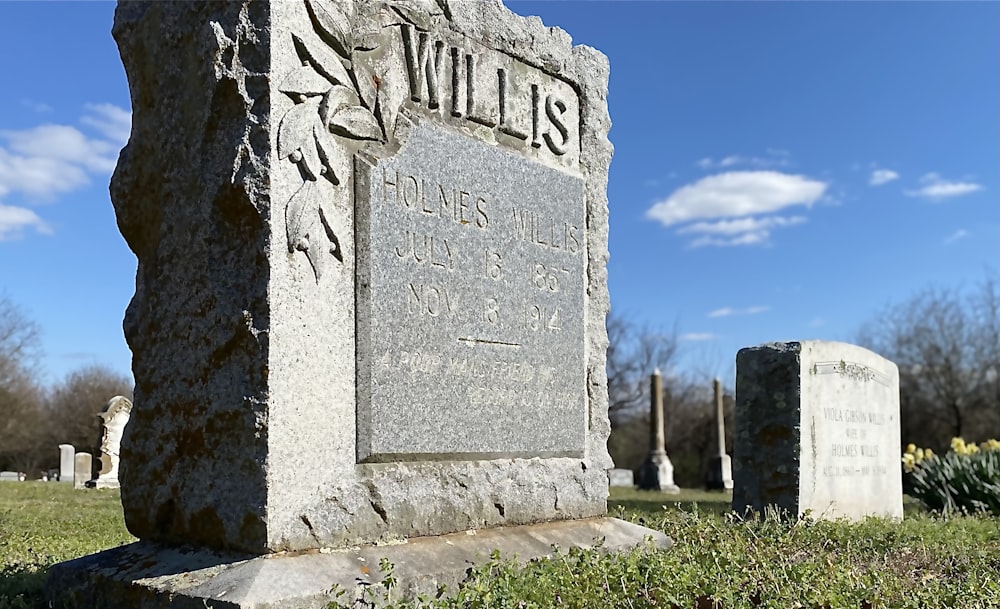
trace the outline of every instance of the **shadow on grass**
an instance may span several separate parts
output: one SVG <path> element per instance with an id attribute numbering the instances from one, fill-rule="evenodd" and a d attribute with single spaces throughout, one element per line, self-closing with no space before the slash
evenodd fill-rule
<path id="1" fill-rule="evenodd" d="M 26 569 L 19 566 L 7 566 L 0 570 L 0 609 L 40 609 L 44 607 L 43 592 L 44 584 L 48 575 L 48 569 L 36 570 Z"/>

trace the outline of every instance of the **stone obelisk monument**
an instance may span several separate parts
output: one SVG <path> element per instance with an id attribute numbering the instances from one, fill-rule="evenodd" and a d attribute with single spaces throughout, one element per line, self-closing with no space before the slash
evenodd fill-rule
<path id="1" fill-rule="evenodd" d="M 650 389 L 651 399 L 650 422 L 650 452 L 640 471 L 639 486 L 642 489 L 676 493 L 681 489 L 674 483 L 673 467 L 665 449 L 665 440 L 662 381 L 660 370 L 656 369 L 651 376 Z"/>
<path id="2" fill-rule="evenodd" d="M 710 460 L 706 485 L 709 490 L 732 490 L 733 486 L 731 459 L 726 452 L 725 431 L 723 396 L 720 379 L 715 379 L 713 383 L 714 395 L 714 404 L 718 449 L 717 455 Z"/>

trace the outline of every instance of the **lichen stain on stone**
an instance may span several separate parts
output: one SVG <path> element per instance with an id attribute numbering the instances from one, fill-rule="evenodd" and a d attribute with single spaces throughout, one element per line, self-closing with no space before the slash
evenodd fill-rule
<path id="1" fill-rule="evenodd" d="M 170 497 L 155 509 L 155 517 L 153 525 L 153 532 L 157 537 L 161 536 L 168 537 L 178 523 L 179 519 L 174 498 Z"/>
<path id="2" fill-rule="evenodd" d="M 205 452 L 205 440 L 203 431 L 199 428 L 189 428 L 178 433 L 177 451 L 181 454 L 186 455 L 198 455 Z"/>
<path id="3" fill-rule="evenodd" d="M 187 528 L 192 539 L 200 540 L 209 545 L 218 546 L 223 544 L 226 537 L 224 527 L 222 520 L 212 507 L 204 507 L 190 517 Z"/>
<path id="4" fill-rule="evenodd" d="M 757 440 L 760 446 L 773 447 L 780 446 L 792 440 L 793 436 L 791 428 L 784 425 L 769 425 L 760 429 L 757 435 Z"/>
<path id="5" fill-rule="evenodd" d="M 267 527 L 261 515 L 252 511 L 246 511 L 242 519 L 238 535 L 238 539 L 245 541 L 243 549 L 256 552 L 263 552 L 266 548 Z M 221 533 L 221 524 L 220 526 L 220 535 Z"/>

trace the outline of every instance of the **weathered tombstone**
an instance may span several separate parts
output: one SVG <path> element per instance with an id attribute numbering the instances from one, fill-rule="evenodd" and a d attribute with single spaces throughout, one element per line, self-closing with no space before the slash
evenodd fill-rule
<path id="1" fill-rule="evenodd" d="M 73 483 L 75 470 L 75 456 L 76 452 L 74 446 L 67 444 L 59 444 L 60 456 L 59 482 Z"/>
<path id="2" fill-rule="evenodd" d="M 609 484 L 613 487 L 634 487 L 634 475 L 632 470 L 615 468 L 609 471 Z"/>
<path id="3" fill-rule="evenodd" d="M 0 474 L 0 481 L 22 481 L 23 479 L 20 473 L 11 471 L 2 471 Z"/>
<path id="4" fill-rule="evenodd" d="M 893 363 L 861 347 L 837 342 L 804 341 L 768 344 L 740 350 L 737 356 L 736 430 L 733 509 L 739 512 L 776 508 L 794 517 L 859 519 L 869 515 L 902 518 L 898 369 Z"/>
<path id="5" fill-rule="evenodd" d="M 75 454 L 73 483 L 75 489 L 80 489 L 85 488 L 86 484 L 93 476 L 93 459 L 91 453 L 79 452 Z"/>
<path id="6" fill-rule="evenodd" d="M 710 459 L 706 486 L 711 490 L 731 490 L 733 486 L 731 457 L 726 453 L 724 410 L 723 394 L 720 380 L 715 378 L 713 382 L 714 404 L 714 412 L 716 425 L 717 455 Z"/>
<path id="7" fill-rule="evenodd" d="M 402 589 L 414 592 L 463 576 L 468 562 L 487 557 L 490 545 L 525 558 L 551 551 L 549 545 L 590 545 L 600 536 L 612 550 L 664 535 L 605 517 L 610 467 L 605 366 L 607 292 L 607 60 L 593 49 L 572 46 L 567 33 L 512 14 L 497 2 L 311 1 L 267 3 L 122 3 L 114 27 L 133 95 L 132 133 L 113 178 L 112 191 L 119 226 L 138 259 L 136 293 L 124 319 L 136 378 L 135 406 L 122 440 L 121 493 L 127 527 L 144 542 L 51 568 L 52 596 L 118 591 L 213 601 L 223 589 L 230 605 L 324 606 L 333 584 L 354 590 L 361 561 L 394 556 Z M 357 548 L 247 561 L 245 553 Z M 200 546 L 196 553 L 173 554 L 161 544 Z M 98 565 L 123 564 L 112 576 Z M 319 477 L 300 474 L 319 463 Z M 390 547 L 371 543 L 409 540 Z"/>
<path id="8" fill-rule="evenodd" d="M 680 489 L 674 482 L 673 467 L 665 449 L 665 438 L 662 381 L 661 373 L 657 368 L 651 376 L 650 385 L 651 408 L 650 413 L 650 452 L 642 466 L 639 472 L 639 488 L 647 490 L 654 490 L 671 493 L 678 493 Z"/>
<path id="9" fill-rule="evenodd" d="M 128 398 L 121 396 L 114 396 L 107 404 L 104 411 L 98 415 L 102 421 L 102 434 L 100 446 L 101 451 L 99 459 L 100 469 L 96 478 L 87 482 L 87 487 L 98 488 L 119 488 L 119 480 L 118 476 L 120 448 L 122 434 L 130 418 L 132 403 Z"/>

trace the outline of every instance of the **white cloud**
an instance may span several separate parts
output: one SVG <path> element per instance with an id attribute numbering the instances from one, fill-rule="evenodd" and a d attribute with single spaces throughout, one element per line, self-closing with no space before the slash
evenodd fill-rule
<path id="1" fill-rule="evenodd" d="M 34 101 L 28 98 L 22 98 L 20 101 L 21 105 L 39 113 L 51 112 L 54 109 L 48 104 Z"/>
<path id="2" fill-rule="evenodd" d="M 778 216 L 759 218 L 743 218 L 728 220 L 721 220 L 713 222 L 699 222 L 685 226 L 677 230 L 677 234 L 703 233 L 733 235 L 762 232 L 768 233 L 773 228 L 790 226 L 805 223 L 807 218 L 800 216 L 784 217 Z"/>
<path id="3" fill-rule="evenodd" d="M 903 191 L 907 196 L 924 198 L 937 201 L 945 199 L 964 195 L 979 191 L 983 188 L 980 184 L 969 181 L 954 181 L 945 179 L 937 173 L 931 172 L 921 177 L 920 181 L 922 185 L 919 189 Z"/>
<path id="4" fill-rule="evenodd" d="M 51 230 L 37 214 L 31 210 L 21 207 L 7 206 L 0 204 L 0 241 L 9 240 L 20 236 L 25 228 L 33 228 L 38 232 L 45 234 L 51 234 Z"/>
<path id="5" fill-rule="evenodd" d="M 707 316 L 710 318 L 715 318 L 742 315 L 751 315 L 763 313 L 769 311 L 771 307 L 760 305 L 746 308 L 747 309 L 736 309 L 729 307 L 725 307 L 711 311 Z"/>
<path id="6" fill-rule="evenodd" d="M 730 168 L 739 165 L 761 168 L 787 166 L 789 163 L 789 153 L 784 150 L 767 148 L 767 157 L 734 155 L 729 155 L 717 160 L 710 157 L 703 158 L 696 162 L 697 166 L 705 170 Z"/>
<path id="7" fill-rule="evenodd" d="M 879 186 L 897 179 L 900 177 L 898 173 L 892 170 L 884 169 L 877 169 L 872 172 L 868 183 L 873 186 Z"/>
<path id="8" fill-rule="evenodd" d="M 828 184 L 802 176 L 770 171 L 752 171 L 748 172 L 728 172 L 706 177 L 678 189 L 665 199 L 654 204 L 646 213 L 646 217 L 660 222 L 666 226 L 697 219 L 741 217 L 774 212 L 793 205 L 810 206 L 824 194 Z"/>
<path id="9" fill-rule="evenodd" d="M 710 246 L 721 247 L 760 245 L 766 245 L 769 241 L 769 234 L 764 232 L 754 232 L 728 238 L 704 237 L 697 238 L 690 242 L 689 248 L 698 248 Z"/>
<path id="10" fill-rule="evenodd" d="M 114 169 L 119 149 L 127 139 L 130 116 L 127 111 L 110 104 L 86 105 L 86 112 L 79 122 L 94 129 L 100 135 L 92 137 L 73 125 L 45 124 L 23 130 L 0 130 L 0 200 L 16 191 L 39 200 L 75 190 L 88 184 L 94 175 L 108 176 Z M 28 218 L 19 212 L 18 226 L 30 225 L 41 226 L 41 220 Z M 5 207 L 6 210 L 16 209 L 26 211 L 22 208 Z"/>
<path id="11" fill-rule="evenodd" d="M 74 190 L 88 183 L 87 173 L 83 168 L 63 160 L 38 156 L 24 156 L 12 154 L 0 146 L 0 198 L 12 192 L 18 191 L 37 197 L 44 197 Z"/>
<path id="12" fill-rule="evenodd" d="M 718 335 L 711 333 L 687 333 L 679 336 L 678 339 L 681 341 L 708 341 L 717 339 Z"/>
<path id="13" fill-rule="evenodd" d="M 0 139 L 6 140 L 10 151 L 27 159 L 41 159 L 78 165 L 89 171 L 112 172 L 116 163 L 115 156 L 118 150 L 113 143 L 102 139 L 91 139 L 73 126 L 47 124 L 20 131 L 0 131 Z"/>
<path id="14" fill-rule="evenodd" d="M 89 112 L 81 118 L 81 122 L 95 128 L 103 135 L 116 144 L 119 149 L 127 143 L 131 129 L 131 116 L 130 112 L 112 104 L 103 103 L 101 104 L 87 104 L 85 107 Z"/>
<path id="15" fill-rule="evenodd" d="M 956 242 L 969 236 L 970 234 L 967 230 L 963 229 L 958 229 L 948 236 L 943 242 L 944 245 L 949 245 Z"/>
<path id="16" fill-rule="evenodd" d="M 735 310 L 729 307 L 725 307 L 711 311 L 707 316 L 710 318 L 713 318 L 730 316 L 734 314 Z"/>

